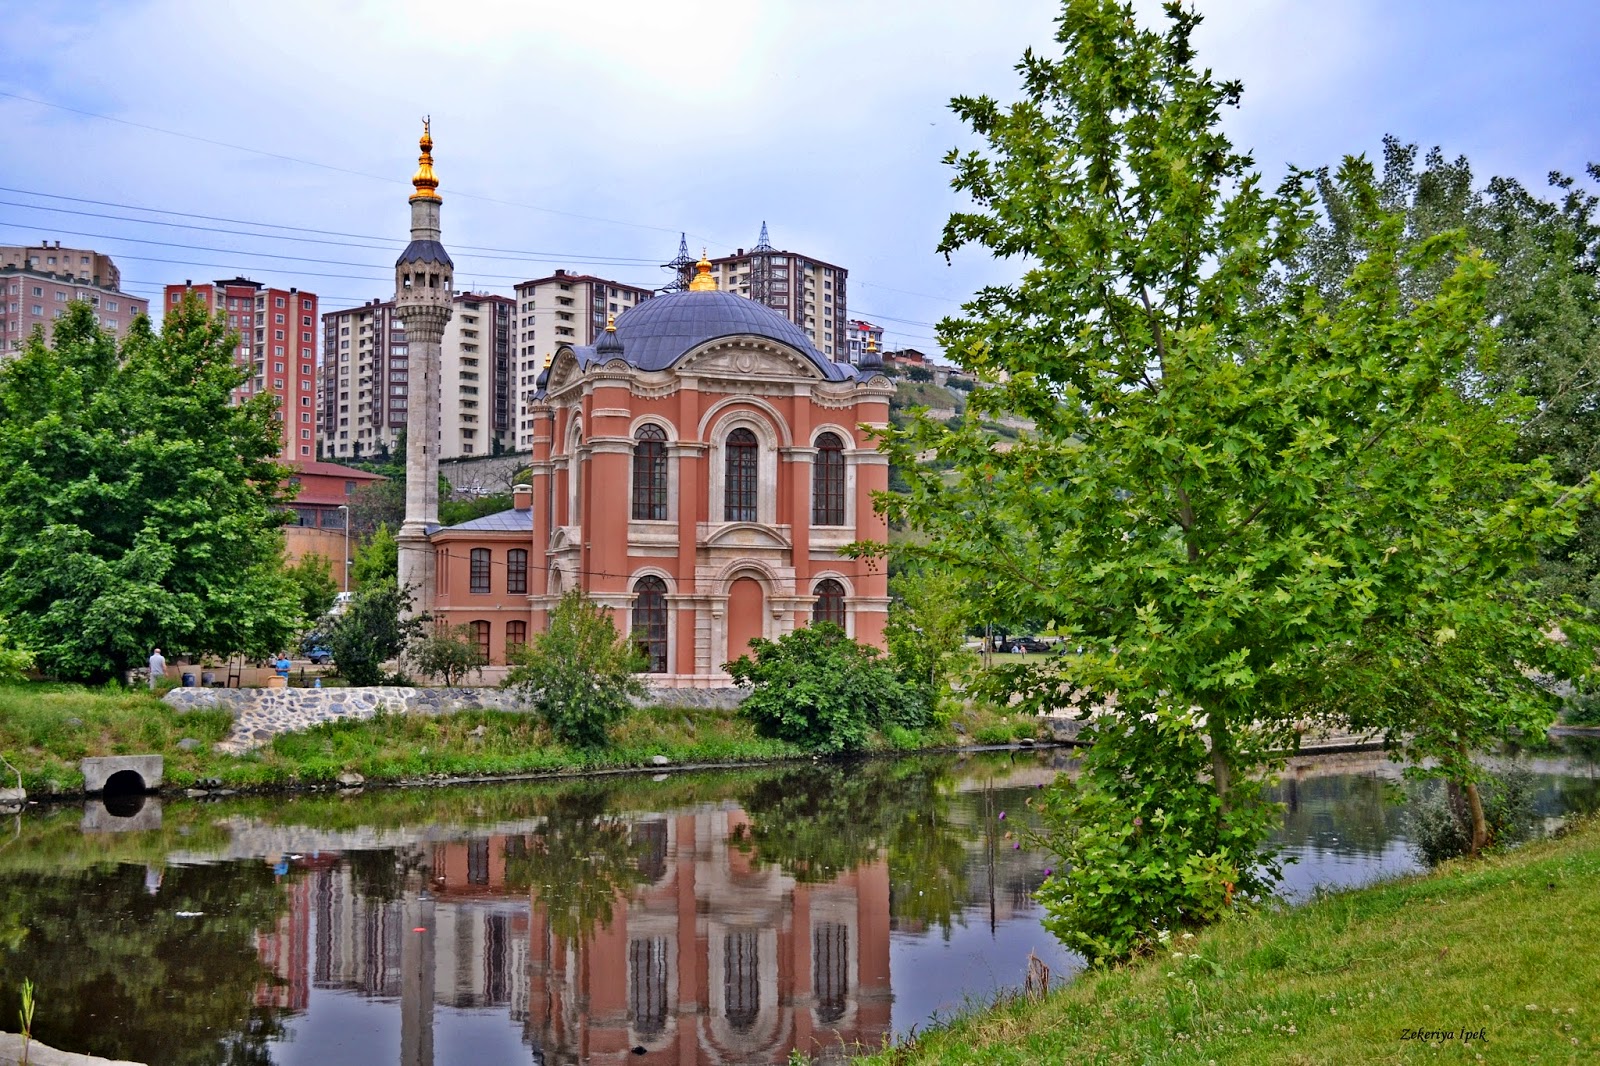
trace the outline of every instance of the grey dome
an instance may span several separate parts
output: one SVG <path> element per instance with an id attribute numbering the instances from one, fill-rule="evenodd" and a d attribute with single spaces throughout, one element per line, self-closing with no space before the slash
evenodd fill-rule
<path id="1" fill-rule="evenodd" d="M 697 292 L 690 291 L 659 296 L 645 301 L 619 314 L 615 321 L 617 339 L 621 341 L 625 361 L 645 372 L 667 369 L 693 349 L 709 341 L 729 336 L 748 335 L 774 340 L 808 357 L 828 380 L 845 380 L 855 377 L 853 368 L 835 362 L 816 350 L 804 332 L 773 309 L 748 299 L 723 291 Z M 574 348 L 581 364 L 585 365 L 615 357 L 591 348 Z"/>

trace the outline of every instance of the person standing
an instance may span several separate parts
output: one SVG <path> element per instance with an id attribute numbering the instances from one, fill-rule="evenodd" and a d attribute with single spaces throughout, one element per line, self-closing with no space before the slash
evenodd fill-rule
<path id="1" fill-rule="evenodd" d="M 163 678 L 166 662 L 159 647 L 155 647 L 148 661 L 149 688 L 154 690 Z"/>

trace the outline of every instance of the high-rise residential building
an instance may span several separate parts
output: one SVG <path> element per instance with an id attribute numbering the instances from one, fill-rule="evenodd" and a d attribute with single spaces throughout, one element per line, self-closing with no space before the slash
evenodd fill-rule
<path id="1" fill-rule="evenodd" d="M 867 349 L 869 339 L 873 348 L 880 352 L 884 352 L 884 328 L 863 320 L 851 319 L 848 323 L 846 331 L 846 354 L 850 363 L 859 363 L 861 354 Z"/>
<path id="2" fill-rule="evenodd" d="M 505 296 L 468 292 L 458 294 L 452 299 L 453 314 L 446 327 L 441 346 L 440 403 L 440 459 L 490 454 L 509 446 L 513 401 L 511 370 L 516 302 Z"/>
<path id="3" fill-rule="evenodd" d="M 756 248 L 738 250 L 732 255 L 712 259 L 713 274 L 721 290 L 748 297 L 771 308 L 802 329 L 814 347 L 837 362 L 849 362 L 847 347 L 847 269 L 797 252 L 774 249 L 767 239 L 765 222 Z"/>
<path id="4" fill-rule="evenodd" d="M 327 460 L 393 457 L 409 415 L 410 379 L 410 345 L 393 301 L 374 300 L 358 307 L 323 314 L 323 362 L 320 374 L 321 456 Z M 515 393 L 512 377 L 515 303 L 510 297 L 465 291 L 451 296 L 452 313 L 441 340 L 439 457 L 443 459 L 490 454 L 515 447 L 512 432 Z"/>
<path id="5" fill-rule="evenodd" d="M 280 460 L 287 464 L 313 461 L 318 453 L 316 325 L 318 314 L 318 296 L 294 288 L 274 289 L 240 276 L 207 284 L 188 281 L 163 287 L 163 306 L 170 310 L 191 293 L 214 315 L 225 314 L 229 327 L 238 331 L 235 362 L 251 374 L 234 393 L 236 401 L 267 393 L 278 401 L 277 417 L 282 424 Z"/>
<path id="6" fill-rule="evenodd" d="M 62 317 L 70 301 L 84 300 L 95 307 L 100 326 L 122 340 L 133 318 L 148 309 L 146 299 L 120 291 L 120 271 L 108 256 L 86 249 L 63 248 L 59 241 L 32 246 L 0 246 L 0 358 L 20 350 L 36 326 L 44 326 L 48 340 L 53 321 Z"/>
<path id="7" fill-rule="evenodd" d="M 653 290 L 616 281 L 557 269 L 551 276 L 525 281 L 515 286 L 516 293 L 512 435 L 507 445 L 519 451 L 532 448 L 532 420 L 528 407 L 541 370 L 559 345 L 591 346 L 606 327 L 608 315 L 619 314 L 653 296 Z"/>
<path id="8" fill-rule="evenodd" d="M 408 422 L 409 353 L 404 325 L 396 314 L 394 302 L 374 299 L 360 306 L 323 314 L 323 357 L 320 386 L 322 457 L 326 459 L 389 458 Z"/>

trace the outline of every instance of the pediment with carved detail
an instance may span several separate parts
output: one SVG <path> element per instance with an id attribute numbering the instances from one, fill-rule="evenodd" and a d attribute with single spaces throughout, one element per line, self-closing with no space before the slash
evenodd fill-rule
<path id="1" fill-rule="evenodd" d="M 722 342 L 687 356 L 678 366 L 679 373 L 723 377 L 741 380 L 768 377 L 789 378 L 800 377 L 820 379 L 822 375 L 809 360 L 779 347 L 763 343 L 739 344 Z"/>

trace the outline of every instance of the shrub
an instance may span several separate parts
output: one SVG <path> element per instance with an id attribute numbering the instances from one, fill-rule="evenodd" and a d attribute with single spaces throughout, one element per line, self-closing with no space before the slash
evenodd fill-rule
<path id="1" fill-rule="evenodd" d="M 875 649 L 855 642 L 833 623 L 818 623 L 792 632 L 775 642 L 760 638 L 751 642 L 752 652 L 724 666 L 738 683 L 753 690 L 740 706 L 740 714 L 752 720 L 760 734 L 792 742 L 823 754 L 862 749 L 875 729 L 919 729 L 927 723 L 927 705 L 917 690 L 901 681 Z"/>
<path id="2" fill-rule="evenodd" d="M 394 582 L 366 588 L 356 595 L 346 612 L 336 619 L 328 635 L 328 643 L 340 675 L 356 686 L 377 685 L 383 678 L 384 661 L 400 657 L 420 634 L 424 621 L 422 617 L 401 619 L 411 606 L 410 590 L 400 590 Z"/>
<path id="3" fill-rule="evenodd" d="M 1197 927 L 1215 920 L 1242 901 L 1264 895 L 1278 875 L 1277 863 L 1257 850 L 1281 815 L 1278 806 L 1260 802 L 1261 781 L 1236 780 L 1226 810 L 1204 777 L 1212 766 L 1202 724 L 1191 712 L 1161 708 L 1139 715 L 1124 707 L 1121 714 L 1100 719 L 1085 731 L 1091 740 L 1078 781 L 1061 777 L 1041 799 L 1041 843 L 1058 857 L 1058 866 L 1036 893 L 1047 914 L 1043 924 L 1066 945 L 1096 964 L 1123 959 L 1148 948 L 1173 927 Z"/>
<path id="4" fill-rule="evenodd" d="M 409 656 L 418 671 L 425 676 L 441 678 L 446 686 L 453 686 L 473 669 L 481 669 L 483 664 L 475 634 L 470 625 L 435 629 L 416 644 Z"/>
<path id="5" fill-rule="evenodd" d="M 1417 782 L 1409 790 L 1410 808 L 1405 821 L 1412 848 L 1420 861 L 1430 866 L 1469 854 L 1471 850 L 1471 817 L 1460 789 L 1452 782 Z M 1504 846 L 1521 842 L 1531 834 L 1536 818 L 1533 775 L 1525 767 L 1515 766 L 1491 774 L 1479 784 L 1490 844 Z"/>
<path id="6" fill-rule="evenodd" d="M 520 700 L 530 706 L 562 743 L 581 748 L 602 748 L 609 740 L 609 730 L 630 710 L 632 698 L 643 694 L 644 686 L 636 675 L 646 664 L 630 639 L 618 635 L 609 609 L 596 605 L 575 590 L 568 592 L 551 612 L 547 631 L 534 636 L 518 655 L 504 685 L 516 689 Z"/>

